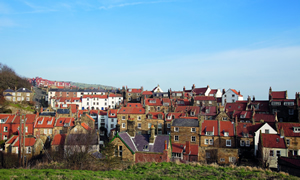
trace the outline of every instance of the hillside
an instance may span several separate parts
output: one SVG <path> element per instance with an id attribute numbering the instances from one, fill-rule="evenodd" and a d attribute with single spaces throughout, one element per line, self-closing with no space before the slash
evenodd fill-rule
<path id="1" fill-rule="evenodd" d="M 187 164 L 167 163 L 147 163 L 143 164 L 138 164 L 128 167 L 128 169 L 122 171 L 118 170 L 106 171 L 95 171 L 79 170 L 57 169 L 0 169 L 1 179 L 298 179 L 297 177 L 291 176 L 285 173 L 279 173 L 273 172 L 269 170 L 266 171 L 259 168 L 247 167 L 237 167 L 233 166 L 229 167 L 223 167 L 216 165 L 200 165 L 196 163 L 188 165 Z"/>
<path id="2" fill-rule="evenodd" d="M 103 85 L 97 84 L 91 84 L 81 83 L 75 82 L 71 82 L 71 86 L 75 86 L 81 88 L 89 88 L 91 87 L 96 88 L 100 87 L 100 89 L 106 89 L 104 88 L 109 89 L 116 89 L 115 87 Z"/>

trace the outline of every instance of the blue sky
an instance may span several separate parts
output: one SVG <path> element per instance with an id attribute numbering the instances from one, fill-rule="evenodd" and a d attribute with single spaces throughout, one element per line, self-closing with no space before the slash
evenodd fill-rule
<path id="1" fill-rule="evenodd" d="M 64 0 L 57 1 L 51 0 L 0 0 L 0 62 L 12 67 L 18 74 L 28 77 L 41 77 L 52 80 L 94 83 L 119 87 L 126 86 L 134 88 L 142 86 L 149 90 L 159 84 L 163 90 L 182 90 L 183 86 L 189 88 L 194 84 L 198 87 L 204 87 L 208 85 L 212 88 L 233 88 L 241 91 L 245 98 L 249 95 L 255 95 L 257 99 L 267 99 L 270 85 L 275 90 L 288 90 L 289 98 L 294 98 L 296 92 L 300 91 L 299 83 L 300 51 L 300 1 L 294 0 L 152 0 Z"/>

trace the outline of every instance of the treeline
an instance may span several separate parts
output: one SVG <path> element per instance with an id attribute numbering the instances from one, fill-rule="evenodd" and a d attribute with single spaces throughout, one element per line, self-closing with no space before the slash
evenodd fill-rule
<path id="1" fill-rule="evenodd" d="M 13 69 L 4 64 L 0 63 L 0 96 L 3 96 L 3 91 L 7 89 L 9 87 L 14 90 L 15 90 L 16 87 L 18 89 L 24 87 L 29 89 L 30 91 L 31 85 L 27 80 L 25 77 L 21 77 L 18 75 L 16 73 Z"/>

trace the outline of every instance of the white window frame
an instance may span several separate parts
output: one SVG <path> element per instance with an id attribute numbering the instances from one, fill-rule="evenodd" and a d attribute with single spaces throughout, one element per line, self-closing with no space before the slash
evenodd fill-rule
<path id="1" fill-rule="evenodd" d="M 191 142 L 196 142 L 196 136 L 191 136 Z M 194 140 L 193 141 L 193 139 L 194 139 Z"/>
<path id="2" fill-rule="evenodd" d="M 141 129 L 141 123 L 138 123 L 138 128 Z"/>
<path id="3" fill-rule="evenodd" d="M 244 140 L 240 140 L 240 146 L 245 146 L 245 141 Z"/>
<path id="4" fill-rule="evenodd" d="M 174 141 L 179 141 L 179 136 L 177 135 L 174 136 Z"/>
<path id="5" fill-rule="evenodd" d="M 122 120 L 125 120 L 127 118 L 124 116 L 122 116 Z"/>
<path id="6" fill-rule="evenodd" d="M 137 119 L 140 120 L 141 120 L 141 116 L 137 116 Z"/>
<path id="7" fill-rule="evenodd" d="M 209 144 L 209 139 L 204 139 L 204 144 Z"/>
<path id="8" fill-rule="evenodd" d="M 122 128 L 126 128 L 126 124 L 124 123 L 122 123 Z"/>
<path id="9" fill-rule="evenodd" d="M 8 127 L 4 127 L 3 132 L 8 132 Z"/>
<path id="10" fill-rule="evenodd" d="M 231 147 L 231 140 L 226 140 L 226 145 L 227 147 Z"/>
<path id="11" fill-rule="evenodd" d="M 179 127 L 174 127 L 174 132 L 179 132 Z"/>
<path id="12" fill-rule="evenodd" d="M 213 139 L 209 139 L 209 145 L 213 145 L 214 140 Z"/>
<path id="13" fill-rule="evenodd" d="M 246 142 L 246 146 L 249 147 L 250 145 L 250 140 L 247 140 Z"/>
<path id="14" fill-rule="evenodd" d="M 47 129 L 44 129 L 44 134 L 47 134 Z"/>
<path id="15" fill-rule="evenodd" d="M 191 132 L 196 132 L 196 128 L 191 128 Z"/>
<path id="16" fill-rule="evenodd" d="M 229 136 L 229 132 L 224 132 L 224 136 L 227 137 Z"/>

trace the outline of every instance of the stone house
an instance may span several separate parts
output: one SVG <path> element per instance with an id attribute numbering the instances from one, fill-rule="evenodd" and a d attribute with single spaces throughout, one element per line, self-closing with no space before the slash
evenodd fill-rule
<path id="1" fill-rule="evenodd" d="M 199 107 L 206 106 L 217 106 L 217 99 L 213 96 L 195 96 L 197 97 L 192 97 L 193 106 L 201 106 Z"/>
<path id="2" fill-rule="evenodd" d="M 144 122 L 138 122 L 137 126 L 138 128 L 137 134 L 150 134 L 150 129 L 153 124 L 155 128 L 155 134 L 165 134 L 165 117 L 164 113 L 160 112 L 150 112 L 146 115 L 146 120 L 145 118 Z M 140 132 L 142 133 L 139 133 Z"/>
<path id="3" fill-rule="evenodd" d="M 22 102 L 24 101 L 28 102 L 33 101 L 33 99 L 34 93 L 30 90 L 26 88 L 19 88 L 18 90 L 6 89 L 3 93 L 3 95 L 7 101 L 14 102 Z"/>
<path id="4" fill-rule="evenodd" d="M 142 95 L 143 91 L 143 87 L 142 87 L 139 89 L 133 89 L 135 88 L 130 89 L 126 87 L 126 90 L 125 87 L 123 87 L 122 92 L 123 90 L 124 98 L 127 102 L 141 102 Z"/>
<path id="5" fill-rule="evenodd" d="M 169 162 L 171 157 L 172 150 L 170 140 L 170 135 L 155 135 L 155 129 L 152 124 L 151 131 L 151 135 L 145 135 L 147 134 L 141 135 L 137 134 L 137 135 L 126 132 L 117 133 L 110 143 L 112 143 L 116 147 L 115 152 L 115 156 L 127 161 L 132 161 L 137 163 L 142 162 Z"/>
<path id="6" fill-rule="evenodd" d="M 165 115 L 165 126 L 164 124 L 166 134 L 170 134 L 171 133 L 171 129 L 172 121 L 175 119 L 177 119 L 181 117 L 183 117 L 186 115 L 183 113 L 177 113 L 171 112 Z"/>
<path id="7" fill-rule="evenodd" d="M 56 117 L 42 116 L 40 116 L 36 118 L 34 125 L 34 136 L 37 136 L 42 135 L 49 136 L 52 140 L 53 136 L 53 131 L 54 125 L 56 122 Z"/>
<path id="8" fill-rule="evenodd" d="M 146 98 L 143 103 L 144 103 L 145 108 L 146 112 L 163 112 L 167 111 L 168 112 L 169 110 L 169 106 L 166 106 L 167 102 L 165 102 L 165 107 L 163 104 L 163 99 L 161 98 Z"/>
<path id="9" fill-rule="evenodd" d="M 198 161 L 199 151 L 199 146 L 197 145 L 191 145 L 189 140 L 184 144 L 176 143 L 172 143 L 172 160 L 176 160 L 179 159 L 185 161 L 191 162 L 194 161 Z"/>
<path id="10" fill-rule="evenodd" d="M 142 123 L 141 124 L 144 128 L 145 124 L 145 116 L 146 118 L 145 110 L 144 108 L 134 107 L 130 107 L 126 106 L 128 107 L 123 107 L 119 109 L 117 116 L 118 121 L 120 121 L 121 128 L 120 126 L 120 132 L 126 131 L 127 129 L 127 124 L 128 120 L 133 121 L 135 125 L 135 130 L 138 131 L 139 131 L 137 125 L 138 127 L 138 123 Z M 144 126 L 143 124 L 144 122 Z"/>
<path id="11" fill-rule="evenodd" d="M 193 145 L 199 144 L 199 124 L 198 119 L 194 119 L 180 118 L 181 119 L 176 119 L 172 121 L 171 130 L 171 142 L 174 143 L 178 143 L 183 144 L 187 142 L 188 140 Z"/>
<path id="12" fill-rule="evenodd" d="M 75 118 L 71 117 L 61 117 L 57 119 L 54 125 L 53 132 L 54 137 L 57 134 L 66 134 L 70 128 L 74 126 L 75 124 Z"/>
<path id="13" fill-rule="evenodd" d="M 299 156 L 300 154 L 300 123 L 282 123 L 280 122 L 276 124 L 277 129 L 277 133 L 284 137 L 285 137 L 286 147 L 287 145 L 288 151 L 288 157 Z"/>
<path id="14" fill-rule="evenodd" d="M 51 149 L 54 151 L 62 151 L 64 150 L 64 146 L 65 142 L 66 134 L 55 134 L 51 143 Z"/>
<path id="15" fill-rule="evenodd" d="M 5 151 L 8 153 L 18 154 L 19 152 L 20 144 L 19 140 L 19 136 L 15 135 L 14 135 L 10 138 L 9 138 L 5 144 Z M 34 145 L 36 141 L 37 140 L 33 137 L 28 137 L 28 135 L 25 139 L 25 148 L 24 152 L 26 157 L 29 158 L 31 158 L 34 153 Z"/>

